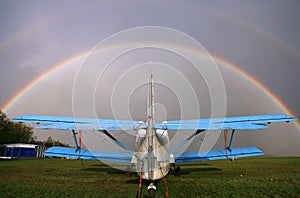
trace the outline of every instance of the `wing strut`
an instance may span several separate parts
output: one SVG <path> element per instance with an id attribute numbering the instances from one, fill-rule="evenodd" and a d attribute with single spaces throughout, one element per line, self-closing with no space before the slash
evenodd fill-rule
<path id="1" fill-rule="evenodd" d="M 72 130 L 74 142 L 76 147 L 76 151 L 80 150 L 80 146 L 82 145 L 79 146 L 76 135 L 78 134 L 74 129 Z"/>
<path id="2" fill-rule="evenodd" d="M 228 146 L 228 150 L 231 151 L 231 146 L 232 144 L 235 131 L 235 129 L 232 129 L 230 141 Z"/>
<path id="3" fill-rule="evenodd" d="M 228 158 L 228 153 L 227 140 L 227 129 L 225 129 L 224 131 L 223 129 L 224 137 L 224 146 L 226 150 L 226 158 Z"/>
<path id="4" fill-rule="evenodd" d="M 223 129 L 224 137 L 224 144 L 226 152 L 226 158 L 228 158 L 228 149 L 231 153 L 232 149 L 231 151 L 231 146 L 232 144 L 235 131 L 235 129 L 232 129 L 231 134 L 231 135 L 228 146 L 227 145 L 227 134 L 228 130 L 226 128 L 224 131 Z"/>
<path id="5" fill-rule="evenodd" d="M 199 129 L 195 132 L 180 144 L 174 148 L 171 152 L 164 157 L 162 161 L 163 161 L 169 158 L 171 154 L 173 154 L 177 151 L 183 146 L 190 140 L 202 132 L 206 130 L 199 130 Z"/>
<path id="6" fill-rule="evenodd" d="M 102 132 L 116 143 L 125 150 L 129 153 L 135 156 L 138 160 L 143 161 L 136 155 L 126 146 L 113 136 L 106 130 L 99 130 L 97 131 Z"/>
<path id="7" fill-rule="evenodd" d="M 78 143 L 76 135 L 78 134 L 74 129 L 72 131 L 75 144 L 76 148 L 75 152 L 76 151 L 77 152 L 78 150 L 78 159 L 80 158 L 80 154 L 82 143 L 82 130 L 79 130 L 79 144 Z"/>
<path id="8" fill-rule="evenodd" d="M 82 130 L 79 130 L 79 147 L 81 150 L 82 146 Z"/>
<path id="9" fill-rule="evenodd" d="M 123 144 L 117 139 L 113 136 L 106 130 L 101 130 L 103 131 L 98 130 L 101 132 L 102 132 L 111 139 L 124 149 L 131 154 L 132 154 L 132 151 L 127 147 Z"/>

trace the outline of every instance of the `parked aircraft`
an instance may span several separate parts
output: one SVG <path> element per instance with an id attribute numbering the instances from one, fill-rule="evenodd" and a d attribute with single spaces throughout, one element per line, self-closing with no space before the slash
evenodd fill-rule
<path id="1" fill-rule="evenodd" d="M 146 121 L 81 118 L 52 116 L 28 115 L 24 115 L 13 119 L 14 122 L 22 122 L 39 124 L 35 128 L 46 130 L 67 130 L 72 131 L 76 148 L 52 147 L 47 150 L 44 155 L 47 156 L 109 161 L 116 162 L 126 162 L 132 164 L 132 170 L 136 171 L 140 178 L 138 197 L 141 193 L 142 180 L 148 180 L 149 184 L 148 188 L 150 197 L 156 191 L 155 182 L 161 179 L 165 179 L 170 169 L 170 165 L 173 164 L 175 170 L 175 163 L 193 162 L 207 160 L 234 159 L 244 157 L 259 156 L 264 154 L 263 151 L 255 147 L 232 148 L 232 144 L 234 135 L 237 130 L 256 130 L 269 128 L 267 124 L 275 122 L 288 122 L 296 120 L 296 119 L 287 115 L 268 115 L 246 116 L 204 119 L 186 120 L 174 120 L 157 123 L 154 119 L 154 81 L 151 73 L 149 85 L 149 89 L 147 109 L 147 117 Z M 196 136 L 205 132 L 215 131 L 213 130 L 223 130 L 225 147 L 223 150 L 214 150 L 206 152 L 190 152 L 178 153 L 179 149 L 185 145 Z M 78 143 L 77 137 L 83 130 L 90 131 L 90 130 L 97 131 L 104 134 L 122 148 L 125 152 L 109 152 L 81 149 L 81 138 Z M 115 137 L 113 132 L 117 130 L 136 130 L 136 137 L 135 150 L 131 151 L 126 145 L 122 143 Z M 189 137 L 185 139 L 171 150 L 167 149 L 170 143 L 169 132 L 182 130 L 191 132 Z M 230 135 L 229 142 L 226 138 Z M 165 195 L 168 196 L 168 190 Z"/>

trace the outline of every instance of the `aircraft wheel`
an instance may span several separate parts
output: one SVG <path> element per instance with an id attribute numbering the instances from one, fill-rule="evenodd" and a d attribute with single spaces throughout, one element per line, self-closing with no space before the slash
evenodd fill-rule
<path id="1" fill-rule="evenodd" d="M 126 171 L 125 173 L 125 177 L 130 178 L 132 175 L 133 174 L 129 171 Z"/>
<path id="2" fill-rule="evenodd" d="M 148 187 L 148 198 L 156 198 L 156 188 L 153 183 L 150 183 Z"/>
<path id="3" fill-rule="evenodd" d="M 175 176 L 180 176 L 181 174 L 181 170 L 180 166 L 177 166 L 175 169 Z"/>
<path id="4" fill-rule="evenodd" d="M 152 189 L 148 190 L 148 198 L 156 198 L 156 190 Z"/>

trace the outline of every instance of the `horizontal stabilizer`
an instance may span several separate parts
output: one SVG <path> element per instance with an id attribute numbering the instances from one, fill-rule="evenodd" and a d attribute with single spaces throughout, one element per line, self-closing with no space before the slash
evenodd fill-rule
<path id="1" fill-rule="evenodd" d="M 214 150 L 207 152 L 192 152 L 184 153 L 180 155 L 175 155 L 175 163 L 192 162 L 210 160 L 214 160 L 229 159 L 238 158 L 249 157 L 265 155 L 263 154 L 265 153 L 256 147 L 246 147 L 244 148 L 232 148 L 227 150 Z"/>
<path id="2" fill-rule="evenodd" d="M 80 150 L 74 148 L 60 147 L 52 147 L 45 151 L 44 155 L 47 157 L 61 157 L 73 159 L 79 159 L 96 160 L 118 162 L 130 163 L 131 161 L 132 155 L 128 153 L 108 152 L 99 151 L 87 150 L 84 149 Z"/>

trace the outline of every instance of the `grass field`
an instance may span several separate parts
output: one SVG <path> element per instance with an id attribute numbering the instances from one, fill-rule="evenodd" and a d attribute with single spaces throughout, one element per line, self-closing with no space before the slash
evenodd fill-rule
<path id="1" fill-rule="evenodd" d="M 190 163 L 181 165 L 182 173 L 181 177 L 176 177 L 170 174 L 167 177 L 170 198 L 177 197 L 300 197 L 300 157 L 278 158 L 262 157 L 264 158 L 250 158 L 231 161 L 224 160 L 220 161 L 209 161 L 197 163 Z M 138 189 L 138 180 L 136 174 L 129 178 L 125 177 L 124 172 L 112 168 L 97 161 L 84 161 L 84 168 L 79 160 L 37 159 L 31 160 L 16 160 L 0 161 L 0 197 L 135 197 Z M 157 197 L 165 197 L 165 183 L 162 181 L 157 184 Z M 145 184 L 142 190 L 142 197 L 147 195 Z"/>

